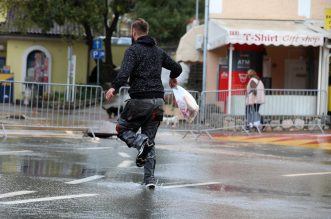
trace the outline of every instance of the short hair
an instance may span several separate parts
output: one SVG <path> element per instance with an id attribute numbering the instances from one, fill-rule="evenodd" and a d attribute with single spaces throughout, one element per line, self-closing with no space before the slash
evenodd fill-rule
<path id="1" fill-rule="evenodd" d="M 255 70 L 251 69 L 250 68 L 247 72 L 248 76 L 255 77 L 257 76 L 257 74 Z"/>
<path id="2" fill-rule="evenodd" d="M 135 20 L 132 24 L 132 29 L 134 29 L 140 33 L 141 34 L 148 34 L 149 30 L 149 25 L 147 21 L 146 22 L 143 18 L 139 18 Z"/>

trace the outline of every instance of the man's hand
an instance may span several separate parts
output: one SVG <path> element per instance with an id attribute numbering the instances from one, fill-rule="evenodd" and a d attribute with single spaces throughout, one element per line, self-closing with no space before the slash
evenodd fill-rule
<path id="1" fill-rule="evenodd" d="M 170 78 L 169 81 L 169 85 L 172 89 L 173 88 L 177 86 L 177 79 L 175 78 Z"/>
<path id="2" fill-rule="evenodd" d="M 110 88 L 107 92 L 105 96 L 108 101 L 110 101 L 114 95 L 115 89 L 114 88 Z"/>

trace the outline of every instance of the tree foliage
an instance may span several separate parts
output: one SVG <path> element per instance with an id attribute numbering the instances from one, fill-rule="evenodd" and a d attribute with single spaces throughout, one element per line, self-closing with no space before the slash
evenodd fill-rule
<path id="1" fill-rule="evenodd" d="M 168 44 L 176 45 L 181 37 L 185 32 L 187 22 L 194 17 L 196 0 L 102 0 L 0 0 L 0 11 L 14 12 L 14 26 L 23 31 L 28 28 L 37 26 L 45 32 L 49 30 L 56 24 L 60 25 L 71 24 L 78 24 L 84 29 L 84 35 L 80 36 L 86 40 L 89 50 L 91 50 L 93 38 L 100 35 L 105 35 L 105 64 L 109 68 L 106 70 L 112 72 L 114 66 L 112 61 L 111 38 L 117 26 L 120 16 L 130 12 L 131 18 L 144 17 L 150 24 L 150 34 L 163 44 Z M 203 9 L 204 1 L 200 0 L 200 8 Z M 66 37 L 73 37 L 69 35 Z"/>
<path id="2" fill-rule="evenodd" d="M 186 31 L 186 26 L 189 20 L 195 17 L 196 0 L 157 0 L 159 1 L 151 0 L 141 0 L 137 2 L 135 8 L 135 16 L 145 18 L 149 22 L 150 26 L 150 34 L 163 44 L 170 44 L 177 45 L 180 38 Z M 203 10 L 204 1 L 200 0 L 199 3 L 200 7 L 200 15 Z"/>
<path id="3" fill-rule="evenodd" d="M 134 0 L 2 0 L 0 3 L 0 8 L 6 9 L 11 12 L 15 13 L 15 26 L 24 32 L 24 30 L 35 25 L 42 29 L 45 33 L 57 24 L 59 25 L 72 24 L 79 24 L 84 30 L 84 37 L 89 48 L 90 51 L 92 47 L 93 38 L 100 35 L 105 35 L 105 49 L 106 59 L 105 64 L 111 67 L 110 71 L 112 71 L 113 65 L 111 47 L 111 38 L 117 26 L 120 16 L 132 10 L 135 2 Z"/>

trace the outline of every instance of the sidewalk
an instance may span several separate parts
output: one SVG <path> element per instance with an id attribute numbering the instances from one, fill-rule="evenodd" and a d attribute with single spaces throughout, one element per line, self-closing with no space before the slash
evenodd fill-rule
<path id="1" fill-rule="evenodd" d="M 49 137 L 56 138 L 80 138 L 85 137 L 87 133 L 91 132 L 91 129 L 77 129 L 55 128 L 36 128 L 14 127 L 5 128 L 5 130 L 2 130 L 1 124 L 0 126 L 0 138 L 6 135 L 8 136 L 25 137 L 40 137 L 45 138 Z M 105 121 L 101 123 L 99 127 L 93 129 L 93 133 L 98 137 L 97 135 L 101 133 L 106 134 L 114 134 L 115 132 L 115 128 L 116 124 L 111 122 Z"/>
<path id="2" fill-rule="evenodd" d="M 309 148 L 316 149 L 331 150 L 331 130 L 326 130 L 324 135 L 318 132 L 311 132 L 307 131 L 299 132 L 281 132 L 267 133 L 265 132 L 261 135 L 257 133 L 251 133 L 251 135 L 247 135 L 244 133 L 232 133 L 229 135 L 218 133 L 211 134 L 215 142 L 237 142 L 254 144 L 261 144 L 274 145 Z M 0 138 L 6 135 L 9 137 L 21 137 L 54 138 L 82 138 L 88 134 L 92 138 L 91 130 L 66 130 L 65 128 L 61 129 L 33 129 L 15 128 L 5 129 L 5 135 L 3 131 L 0 127 Z M 105 138 L 117 135 L 115 129 L 116 125 L 115 121 L 104 121 L 101 126 L 93 130 L 96 137 Z M 160 129 L 158 133 L 173 134 L 184 136 L 184 132 L 169 131 Z M 197 141 L 206 140 L 210 140 L 209 136 L 203 135 L 198 138 Z M 185 137 L 194 139 L 196 137 L 189 135 Z"/>
<path id="3" fill-rule="evenodd" d="M 303 132 L 299 133 L 286 132 L 276 133 L 267 133 L 260 135 L 259 134 L 253 135 L 233 135 L 231 136 L 227 135 L 213 134 L 212 136 L 214 140 L 219 141 L 241 142 L 248 143 L 262 144 L 275 145 L 296 147 L 300 147 L 316 149 L 329 150 L 331 151 L 331 130 L 326 130 L 325 134 L 317 133 L 307 133 Z"/>

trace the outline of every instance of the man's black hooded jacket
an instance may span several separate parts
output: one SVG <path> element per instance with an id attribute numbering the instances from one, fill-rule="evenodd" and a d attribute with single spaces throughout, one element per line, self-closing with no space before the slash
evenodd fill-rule
<path id="1" fill-rule="evenodd" d="M 161 79 L 162 66 L 170 71 L 170 78 L 177 78 L 181 74 L 182 70 L 181 66 L 169 57 L 166 52 L 157 46 L 155 40 L 149 36 L 141 36 L 126 50 L 119 74 L 112 83 L 112 87 L 117 91 L 122 86 L 127 83 L 128 79 L 130 87 L 129 94 L 132 99 L 164 98 L 164 88 Z"/>

